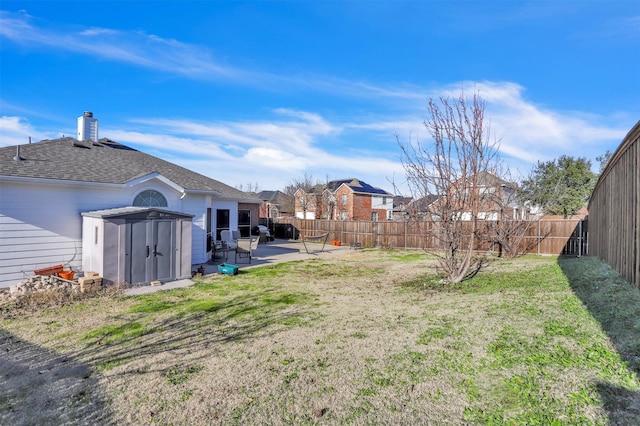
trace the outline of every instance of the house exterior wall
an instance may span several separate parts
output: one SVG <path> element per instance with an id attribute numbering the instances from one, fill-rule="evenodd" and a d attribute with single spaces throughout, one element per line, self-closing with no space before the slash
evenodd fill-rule
<path id="1" fill-rule="evenodd" d="M 351 193 L 351 197 L 348 197 L 352 205 L 352 220 L 371 220 L 372 206 L 372 200 L 370 195 L 358 194 Z"/>
<path id="2" fill-rule="evenodd" d="M 262 204 L 260 205 L 259 218 L 264 218 L 274 219 L 278 217 L 286 217 L 295 216 L 295 210 L 294 205 L 295 198 L 292 196 L 280 191 L 271 192 L 265 191 L 258 194 L 258 197 L 262 200 Z"/>
<path id="3" fill-rule="evenodd" d="M 264 201 L 260 206 L 259 213 L 259 218 L 269 218 L 273 219 L 279 217 L 284 217 L 288 216 L 295 215 L 295 210 L 294 212 L 290 211 L 290 208 L 283 207 L 282 204 L 274 203 L 268 201 Z"/>
<path id="4" fill-rule="evenodd" d="M 378 212 L 378 220 L 391 220 L 393 216 L 393 196 L 372 195 L 372 211 Z"/>
<path id="5" fill-rule="evenodd" d="M 179 209 L 172 209 L 175 211 L 190 214 L 194 216 L 191 224 L 192 230 L 191 255 L 193 264 L 199 263 L 203 263 L 209 260 L 210 256 L 208 256 L 206 249 L 206 232 L 207 208 L 212 204 L 209 196 L 186 194 L 181 201 L 181 205 Z M 216 221 L 214 216 L 211 221 Z M 235 214 L 237 217 L 237 209 Z M 237 208 L 237 204 L 234 205 Z"/>
<path id="6" fill-rule="evenodd" d="M 259 212 L 259 217 L 262 218 L 271 218 L 272 216 L 272 207 L 270 202 L 268 201 L 262 201 L 264 202 L 260 205 Z"/>
<path id="7" fill-rule="evenodd" d="M 303 219 L 316 219 L 317 201 L 317 195 L 313 193 L 306 193 L 303 189 L 298 189 L 294 196 L 295 213 L 296 217 Z"/>
<path id="8" fill-rule="evenodd" d="M 91 211 L 132 205 L 134 198 L 142 191 L 150 189 L 158 191 L 164 195 L 169 205 L 165 209 L 194 215 L 193 222 L 188 225 L 192 227 L 191 263 L 202 263 L 209 259 L 206 249 L 206 207 L 230 209 L 231 228 L 237 228 L 237 201 L 219 201 L 208 195 L 192 194 L 184 195 L 173 187 L 157 179 L 152 179 L 133 185 L 100 185 L 29 179 L 2 179 L 0 185 L 0 288 L 8 287 L 32 275 L 34 269 L 59 264 L 67 264 L 76 271 L 83 271 L 83 232 L 93 233 L 96 228 L 83 229 L 81 213 Z"/>
<path id="9" fill-rule="evenodd" d="M 377 220 L 391 220 L 393 211 L 393 196 L 363 192 L 355 192 L 348 184 L 342 184 L 333 191 L 326 188 L 322 194 L 312 193 L 306 193 L 303 189 L 298 189 L 295 194 L 295 206 L 296 218 L 305 219 L 354 220 L 371 220 L 374 212 L 377 216 Z"/>

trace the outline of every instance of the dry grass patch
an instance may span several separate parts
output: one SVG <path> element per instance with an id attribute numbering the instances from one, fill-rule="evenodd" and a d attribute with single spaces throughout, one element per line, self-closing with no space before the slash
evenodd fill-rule
<path id="1" fill-rule="evenodd" d="M 107 300 L 88 300 L 60 308 L 52 308 L 1 321 L 9 354 L 17 350 L 12 341 L 20 340 L 35 350 L 66 358 L 73 365 L 86 367 L 93 381 L 82 388 L 100 423 L 137 424 L 398 424 L 459 423 L 572 424 L 622 422 L 640 419 L 640 387 L 633 362 L 640 335 L 640 324 L 632 318 L 633 307 L 625 308 L 627 330 L 616 337 L 601 324 L 617 322 L 607 314 L 605 302 L 595 316 L 577 288 L 597 299 L 587 288 L 592 285 L 588 277 L 568 273 L 569 268 L 598 270 L 599 286 L 621 287 L 606 293 L 610 303 L 623 304 L 637 296 L 637 290 L 622 285 L 611 271 L 590 259 L 527 258 L 494 262 L 489 270 L 470 281 L 451 287 L 441 287 L 434 272 L 435 262 L 419 252 L 366 250 L 347 252 L 343 258 L 324 258 L 249 269 L 234 277 L 215 277 L 188 288 L 133 297 L 115 296 Z M 16 411 L 26 397 L 10 390 L 0 402 L 0 422 L 21 422 Z M 2 381 L 4 388 L 26 386 L 16 375 Z M 11 364 L 31 372 L 29 364 L 16 352 Z M 29 383 L 34 395 L 45 397 L 46 383 Z M 67 407 L 66 413 L 86 414 L 86 404 Z M 55 416 L 55 403 L 46 415 Z M 89 379 L 75 377 L 80 384 Z"/>

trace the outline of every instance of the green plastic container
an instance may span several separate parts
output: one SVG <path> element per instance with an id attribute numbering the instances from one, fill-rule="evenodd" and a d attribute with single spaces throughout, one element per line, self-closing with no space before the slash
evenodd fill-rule
<path id="1" fill-rule="evenodd" d="M 217 266 L 219 272 L 224 274 L 231 275 L 237 275 L 239 267 L 235 265 L 224 263 L 223 263 Z"/>

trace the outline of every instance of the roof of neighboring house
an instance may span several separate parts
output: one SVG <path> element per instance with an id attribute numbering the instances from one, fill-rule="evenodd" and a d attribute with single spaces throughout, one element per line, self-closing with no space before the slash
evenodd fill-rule
<path id="1" fill-rule="evenodd" d="M 478 184 L 484 186 L 488 187 L 493 186 L 502 186 L 502 185 L 506 186 L 513 185 L 513 183 L 510 183 L 492 173 L 484 171 L 478 172 Z"/>
<path id="2" fill-rule="evenodd" d="M 274 191 L 270 190 L 264 190 L 256 194 L 256 197 L 262 200 L 271 202 L 276 201 L 279 199 L 293 199 L 293 197 L 281 191 L 277 190 Z"/>
<path id="3" fill-rule="evenodd" d="M 264 190 L 257 194 L 257 198 L 270 203 L 280 205 L 280 210 L 284 211 L 288 209 L 293 211 L 294 203 L 294 197 L 283 192 L 278 190 L 274 191 L 268 191 Z"/>
<path id="4" fill-rule="evenodd" d="M 439 196 L 433 194 L 429 194 L 416 200 L 412 200 L 409 204 L 410 208 L 414 209 L 417 211 L 423 212 L 428 211 L 429 206 L 438 200 Z"/>
<path id="5" fill-rule="evenodd" d="M 326 190 L 334 192 L 342 185 L 346 185 L 348 187 L 355 193 L 388 196 L 392 197 L 394 195 L 380 188 L 371 186 L 367 183 L 356 178 L 349 178 L 347 179 L 333 180 L 323 184 L 317 184 L 306 189 L 300 188 L 298 190 L 302 190 L 307 194 L 312 194 L 321 195 Z"/>
<path id="6" fill-rule="evenodd" d="M 334 191 L 338 189 L 343 184 L 349 187 L 353 192 L 358 193 L 371 194 L 387 196 L 394 196 L 381 188 L 371 186 L 367 183 L 356 178 L 349 178 L 347 179 L 335 180 L 328 182 L 325 186 L 328 190 Z"/>
<path id="7" fill-rule="evenodd" d="M 155 173 L 159 174 L 188 191 L 200 191 L 213 193 L 218 196 L 245 199 L 254 197 L 223 183 L 164 160 L 147 154 L 117 142 L 104 138 L 97 142 L 87 141 L 80 142 L 69 137 L 19 145 L 21 161 L 13 160 L 17 153 L 17 146 L 0 147 L 0 176 L 32 178 L 98 183 L 121 184 Z"/>
<path id="8" fill-rule="evenodd" d="M 393 202 L 394 208 L 396 207 L 400 207 L 408 205 L 413 199 L 413 197 L 409 196 L 405 196 L 397 195 L 393 197 Z"/>

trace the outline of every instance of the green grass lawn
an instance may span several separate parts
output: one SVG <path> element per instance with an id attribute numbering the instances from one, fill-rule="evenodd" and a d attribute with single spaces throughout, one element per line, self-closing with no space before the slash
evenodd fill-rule
<path id="1" fill-rule="evenodd" d="M 0 383 L 0 423 L 27 424 L 79 420 L 91 412 L 97 423 L 142 424 L 634 424 L 640 423 L 640 292 L 595 258 L 565 259 L 532 257 L 495 261 L 473 279 L 453 286 L 441 285 L 435 274 L 435 262 L 423 253 L 364 249 L 338 258 L 323 258 L 244 270 L 239 276 L 205 278 L 192 287 L 135 297 L 105 296 L 32 312 L 6 312 L 1 322 L 1 349 L 12 356 L 0 361 L 7 372 Z M 49 359 L 55 378 L 33 371 L 33 359 Z M 64 382 L 74 390 L 61 402 L 50 391 Z M 82 375 L 64 374 L 65 369 L 81 368 Z M 64 418 L 58 408 L 66 403 Z"/>

